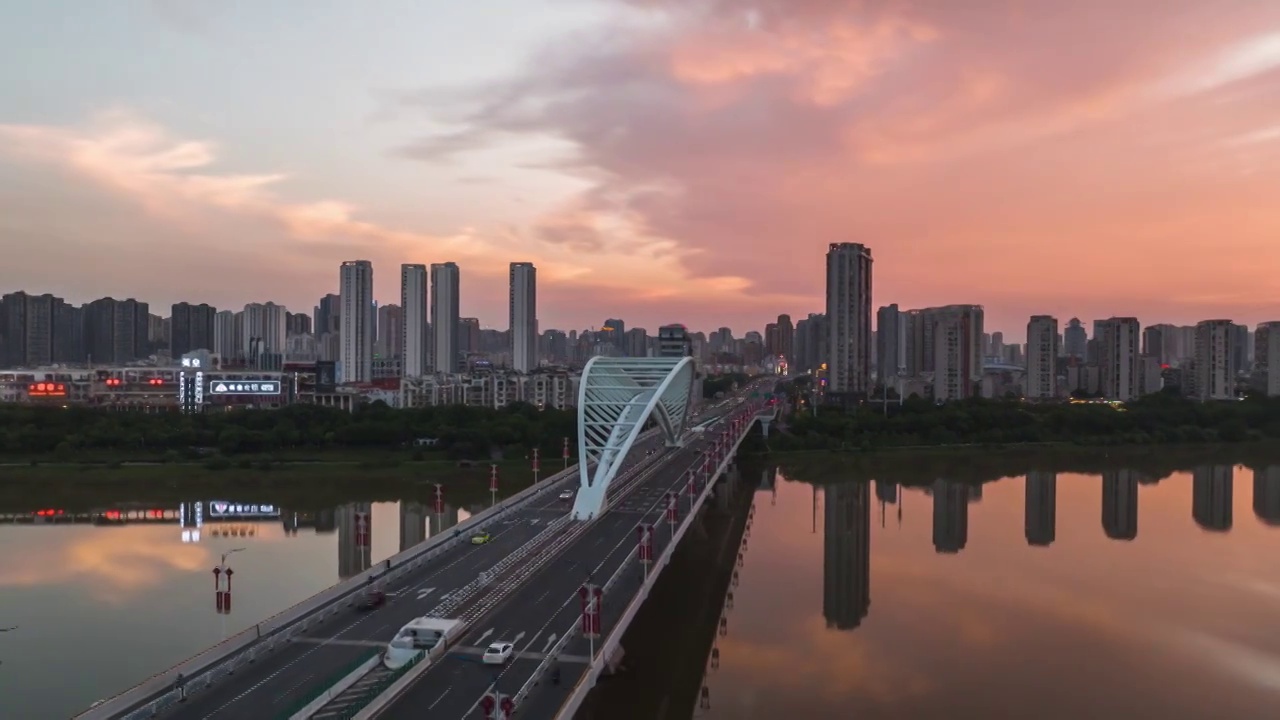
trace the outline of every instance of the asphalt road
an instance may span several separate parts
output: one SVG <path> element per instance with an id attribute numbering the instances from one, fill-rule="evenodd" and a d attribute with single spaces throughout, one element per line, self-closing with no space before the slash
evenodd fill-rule
<path id="1" fill-rule="evenodd" d="M 422 568 L 387 587 L 388 601 L 384 607 L 365 614 L 352 609 L 348 615 L 340 613 L 209 689 L 197 693 L 165 715 L 166 718 L 205 720 L 271 720 L 317 690 L 331 686 L 354 663 L 373 648 L 383 648 L 404 624 L 433 610 L 445 595 L 475 580 L 477 576 L 537 537 L 549 522 L 566 514 L 572 506 L 550 494 L 547 500 L 534 501 L 519 511 L 485 527 L 493 537 L 487 545 L 463 545 L 452 548 Z M 576 487 L 576 474 L 560 483 L 563 487 Z M 646 447 L 656 447 L 657 441 L 652 439 Z M 643 453 L 636 453 L 634 458 L 643 459 Z"/>
<path id="2" fill-rule="evenodd" d="M 429 717 L 433 720 L 470 720 L 484 716 L 477 704 L 495 681 L 503 694 L 514 695 L 533 674 L 557 638 L 580 620 L 579 587 L 589 578 L 602 585 L 636 552 L 636 526 L 646 522 L 655 524 L 654 557 L 661 555 L 672 535 L 663 522 L 665 493 L 684 491 L 688 469 L 707 445 L 700 435 L 685 447 L 673 452 L 661 468 L 595 523 L 532 581 L 518 590 L 478 623 L 451 652 L 417 681 L 396 703 L 378 716 L 384 720 L 405 720 Z M 637 573 L 633 584 L 625 581 L 617 603 L 604 596 L 601 631 L 607 634 L 644 578 Z M 514 643 L 517 656 L 503 668 L 490 668 L 479 663 L 484 646 L 501 639 Z M 586 640 L 571 642 L 560 662 L 586 665 L 589 648 Z M 686 495 L 681 502 L 681 516 L 689 510 Z M 571 670 L 563 673 L 566 679 L 577 675 Z"/>

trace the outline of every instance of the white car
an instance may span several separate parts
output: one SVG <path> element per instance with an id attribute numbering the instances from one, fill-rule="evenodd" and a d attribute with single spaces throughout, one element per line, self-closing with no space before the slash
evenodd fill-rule
<path id="1" fill-rule="evenodd" d="M 509 642 L 500 641 L 491 644 L 486 650 L 482 657 L 483 664 L 490 665 L 502 665 L 508 662 L 514 654 L 514 648 L 513 644 Z"/>
<path id="2" fill-rule="evenodd" d="M 573 489 L 566 489 L 559 494 L 559 500 L 569 500 L 573 499 L 575 494 Z"/>

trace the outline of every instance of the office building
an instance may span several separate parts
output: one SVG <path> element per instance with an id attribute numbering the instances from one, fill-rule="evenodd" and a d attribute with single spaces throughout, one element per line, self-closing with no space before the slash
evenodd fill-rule
<path id="1" fill-rule="evenodd" d="M 896 380 L 905 370 L 904 361 L 906 339 L 903 330 L 903 316 L 896 303 L 881 308 L 877 311 L 876 330 L 876 364 L 879 382 L 887 387 L 896 387 Z"/>
<path id="2" fill-rule="evenodd" d="M 372 376 L 374 334 L 373 271 L 371 262 L 366 260 L 345 261 L 340 267 L 339 288 L 340 305 L 339 310 L 339 370 L 342 382 L 371 382 Z"/>
<path id="3" fill-rule="evenodd" d="M 509 269 L 509 337 L 512 368 L 518 372 L 529 373 L 538 367 L 538 337 L 536 271 L 535 266 L 529 262 L 512 262 Z"/>
<path id="4" fill-rule="evenodd" d="M 218 310 L 207 304 L 194 304 L 183 302 L 172 305 L 171 310 L 169 333 L 170 358 L 180 358 L 187 353 L 197 350 L 215 351 L 215 320 Z"/>

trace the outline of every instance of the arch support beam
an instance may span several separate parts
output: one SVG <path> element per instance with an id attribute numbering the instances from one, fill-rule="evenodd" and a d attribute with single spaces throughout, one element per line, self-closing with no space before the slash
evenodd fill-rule
<path id="1" fill-rule="evenodd" d="M 627 358 L 595 357 L 588 361 L 581 376 L 578 401 L 578 429 L 580 484 L 573 511 L 574 519 L 590 520 L 603 509 L 609 486 L 648 421 L 652 420 L 660 430 L 667 446 L 674 447 L 681 443 L 692 391 L 695 370 L 692 358 Z"/>

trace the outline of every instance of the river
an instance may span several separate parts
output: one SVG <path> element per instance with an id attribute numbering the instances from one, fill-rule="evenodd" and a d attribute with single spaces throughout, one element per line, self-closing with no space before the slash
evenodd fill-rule
<path id="1" fill-rule="evenodd" d="M 678 554 L 630 636 L 624 672 L 604 682 L 584 717 L 743 720 L 793 716 L 878 718 L 1041 717 L 1271 718 L 1280 692 L 1280 465 L 1249 460 L 1246 466 L 1221 457 L 1128 460 L 1091 454 L 1087 463 L 1025 456 L 1006 464 L 937 454 L 925 460 L 865 467 L 839 459 L 745 468 L 735 497 Z M 340 503 L 316 508 L 297 496 L 208 489 L 176 502 L 171 488 L 151 499 L 141 490 L 107 503 L 98 489 L 88 504 L 63 485 L 44 496 L 0 507 L 0 627 L 18 626 L 0 636 L 0 718 L 63 718 L 160 670 L 482 509 L 488 501 L 458 502 L 437 519 L 419 488 L 405 489 L 403 502 L 354 490 Z M 231 612 L 216 609 L 212 573 L 224 555 L 235 572 Z"/>

